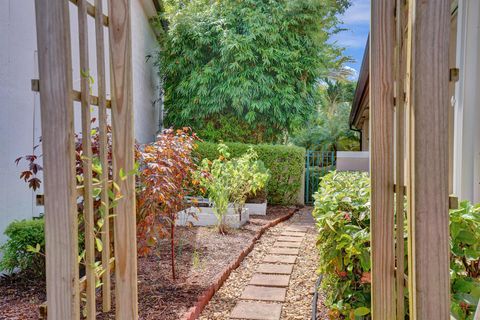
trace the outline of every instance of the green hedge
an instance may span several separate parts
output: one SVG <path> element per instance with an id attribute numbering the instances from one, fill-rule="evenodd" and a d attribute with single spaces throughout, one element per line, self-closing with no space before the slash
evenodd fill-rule
<path id="1" fill-rule="evenodd" d="M 263 161 L 265 165 L 270 171 L 271 176 L 267 185 L 268 195 L 268 202 L 271 204 L 281 204 L 285 205 L 298 203 L 299 195 L 302 189 L 305 161 L 305 149 L 300 147 L 293 146 L 260 144 L 258 145 L 252 145 L 240 143 L 225 143 L 229 148 L 232 157 L 237 157 L 243 155 L 251 146 L 257 152 L 259 159 Z M 200 142 L 196 151 L 196 155 L 199 160 L 206 158 L 212 160 L 218 158 L 217 144 L 208 142 Z"/>

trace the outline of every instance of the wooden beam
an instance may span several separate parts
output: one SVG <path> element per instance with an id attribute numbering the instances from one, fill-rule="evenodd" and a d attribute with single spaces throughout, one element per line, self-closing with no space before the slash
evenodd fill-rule
<path id="1" fill-rule="evenodd" d="M 108 313 L 111 309 L 111 273 L 109 261 L 110 261 L 110 216 L 108 189 L 109 187 L 108 182 L 110 169 L 108 159 L 108 152 L 109 148 L 108 141 L 107 118 L 106 82 L 105 59 L 105 47 L 104 32 L 101 15 L 95 15 L 95 22 L 96 47 L 97 63 L 98 104 L 99 120 L 99 134 L 100 150 L 99 154 L 102 171 L 101 177 L 101 197 L 102 209 L 101 211 L 104 221 L 101 232 L 101 237 L 104 248 L 102 251 L 102 265 L 103 269 L 102 280 L 102 310 Z M 103 12 L 103 0 L 95 0 L 95 6 L 99 12 Z"/>
<path id="2" fill-rule="evenodd" d="M 35 92 L 39 92 L 40 84 L 40 83 L 39 79 L 32 79 L 31 82 L 31 90 Z M 90 105 L 96 106 L 100 106 L 101 102 L 100 101 L 101 97 L 93 96 L 95 95 L 90 95 L 89 99 L 90 101 Z M 81 92 L 76 90 L 72 90 L 72 97 L 74 101 L 81 102 Z M 111 107 L 111 102 L 110 100 L 106 100 L 106 107 L 109 108 Z"/>
<path id="3" fill-rule="evenodd" d="M 115 288 L 116 320 L 122 320 L 138 319 L 137 292 L 137 257 L 136 234 L 135 187 L 135 178 L 132 174 L 121 178 L 120 171 L 127 173 L 134 169 L 134 140 L 133 107 L 132 60 L 130 0 L 109 0 L 109 14 L 110 20 L 109 37 L 111 64 L 112 121 L 113 143 L 112 149 L 113 157 L 113 177 L 120 190 L 122 196 L 114 210 L 114 242 L 116 271 L 115 276 Z"/>
<path id="4" fill-rule="evenodd" d="M 82 145 L 82 163 L 84 192 L 83 193 L 83 215 L 85 223 L 84 233 L 85 237 L 85 258 L 84 256 L 86 275 L 86 297 L 85 316 L 87 320 L 93 320 L 96 316 L 96 303 L 95 290 L 96 286 L 95 263 L 95 231 L 94 233 L 95 221 L 93 203 L 93 189 L 92 184 L 93 180 L 92 167 L 91 128 L 90 93 L 91 89 L 90 82 L 90 77 L 88 41 L 87 0 L 78 0 L 77 4 L 79 39 L 80 70 L 81 76 L 81 101 Z"/>
<path id="5" fill-rule="evenodd" d="M 108 16 L 101 14 L 102 15 L 98 14 L 97 16 L 97 11 L 102 13 L 102 9 L 98 10 L 97 7 L 88 2 L 87 3 L 87 11 L 88 15 L 95 18 L 98 16 L 99 16 L 102 21 L 102 25 L 106 27 L 110 26 L 109 25 L 109 20 Z M 71 3 L 78 6 L 79 0 L 70 0 Z"/>
<path id="6" fill-rule="evenodd" d="M 393 156 L 394 104 L 394 47 L 395 31 L 394 18 L 395 0 L 372 0 L 372 15 L 370 41 L 370 115 L 371 125 L 373 129 L 371 133 L 371 169 L 371 234 L 372 256 L 372 316 L 373 320 L 395 319 L 395 283 L 394 228 L 394 181 L 393 168 L 394 160 Z"/>
<path id="7" fill-rule="evenodd" d="M 396 233 L 395 240 L 396 282 L 396 312 L 397 320 L 402 320 L 405 318 L 404 287 L 404 280 L 405 264 L 404 259 L 405 255 L 404 240 L 404 214 L 405 188 L 404 184 L 405 166 L 405 146 L 406 142 L 405 137 L 405 90 L 404 86 L 405 72 L 404 29 L 406 24 L 403 13 L 405 9 L 404 0 L 396 0 L 396 50 L 395 55 L 396 59 L 395 64 L 396 68 L 395 73 L 396 95 L 395 99 L 396 103 L 395 108 L 395 153 L 396 157 L 395 162 L 395 186 L 397 187 L 395 201 Z"/>
<path id="8" fill-rule="evenodd" d="M 80 313 L 78 253 L 78 236 L 76 192 L 74 134 L 74 124 L 73 103 L 71 95 L 72 81 L 72 71 L 69 8 L 68 2 L 63 1 L 35 0 L 37 32 L 37 43 L 39 64 L 41 111 L 42 143 L 44 162 L 45 216 L 46 240 L 46 281 L 49 312 L 48 319 L 69 319 L 76 320 L 80 318 Z"/>
<path id="9" fill-rule="evenodd" d="M 411 241 L 409 287 L 411 304 L 410 315 L 412 319 L 432 319 L 445 320 L 450 319 L 449 247 L 448 186 L 448 113 L 449 56 L 450 0 L 426 1 L 412 0 L 410 6 L 411 49 L 410 106 L 409 110 L 410 136 L 408 186 L 408 195 L 410 199 L 408 206 L 410 220 L 409 237 Z"/>

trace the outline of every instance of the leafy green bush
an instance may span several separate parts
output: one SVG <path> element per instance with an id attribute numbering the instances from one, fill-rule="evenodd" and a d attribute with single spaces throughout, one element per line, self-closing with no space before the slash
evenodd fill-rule
<path id="1" fill-rule="evenodd" d="M 271 174 L 267 186 L 269 204 L 296 204 L 299 193 L 302 187 L 302 179 L 304 174 L 305 158 L 305 149 L 295 146 L 273 145 L 262 144 L 256 145 L 251 145 L 239 143 L 225 143 L 228 147 L 231 157 L 239 157 L 247 152 L 250 147 L 258 154 L 258 160 L 262 161 Z M 196 151 L 198 160 L 207 159 L 213 160 L 219 158 L 219 153 L 217 149 L 218 145 L 214 143 L 206 142 L 200 142 Z"/>
<path id="2" fill-rule="evenodd" d="M 473 319 L 474 313 L 480 297 L 480 204 L 473 205 L 466 201 L 462 201 L 458 210 L 451 210 L 450 215 L 450 236 L 451 254 L 450 258 L 452 303 L 451 307 L 452 315 L 457 319 Z"/>
<path id="3" fill-rule="evenodd" d="M 0 270 L 4 270 L 8 272 L 12 272 L 17 268 L 35 276 L 43 276 L 45 272 L 45 258 L 44 260 L 45 246 L 44 219 L 23 220 L 12 222 L 3 233 L 10 238 L 5 244 L 0 247 L 0 251 L 3 256 L 0 262 Z"/>
<path id="4" fill-rule="evenodd" d="M 322 285 L 326 290 L 327 294 L 327 305 L 331 310 L 331 318 L 338 318 L 342 315 L 350 319 L 369 314 L 370 296 L 370 191 L 369 176 L 365 173 L 338 172 L 333 172 L 323 177 L 318 191 L 315 195 L 315 208 L 313 212 L 319 232 L 317 244 L 320 256 L 319 267 L 319 272 L 325 276 Z"/>
<path id="5" fill-rule="evenodd" d="M 257 160 L 258 157 L 253 148 L 249 148 L 247 152 L 240 157 L 231 159 L 227 146 L 223 144 L 218 144 L 218 150 L 220 154 L 219 158 L 212 161 L 208 159 L 203 159 L 200 169 L 196 174 L 196 178 L 202 187 L 207 191 L 209 198 L 215 205 L 213 209 L 219 223 L 218 226 L 220 232 L 224 234 L 224 217 L 227 212 L 229 202 L 233 203 L 235 211 L 240 215 L 244 207 L 248 194 L 254 194 L 259 190 L 264 188 L 269 176 L 269 174 L 262 161 Z"/>
<path id="6" fill-rule="evenodd" d="M 331 311 L 331 318 L 335 319 L 344 316 L 350 319 L 360 316 L 369 314 L 370 302 L 370 182 L 367 174 L 363 173 L 345 172 L 340 173 L 332 172 L 324 177 L 320 184 L 319 192 L 314 196 L 316 201 L 313 214 L 316 219 L 319 232 L 317 246 L 320 253 L 319 271 L 324 275 L 323 285 L 327 293 L 327 304 Z M 451 262 L 450 266 L 452 301 L 451 308 L 452 317 L 461 320 L 473 320 L 474 313 L 480 297 L 480 204 L 472 205 L 467 201 L 463 201 L 459 209 L 450 211 L 450 226 Z"/>

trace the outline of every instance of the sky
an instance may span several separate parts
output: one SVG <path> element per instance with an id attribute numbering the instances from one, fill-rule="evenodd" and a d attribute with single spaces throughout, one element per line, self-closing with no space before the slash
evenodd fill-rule
<path id="1" fill-rule="evenodd" d="M 370 19 L 370 0 L 352 0 L 352 6 L 346 11 L 344 15 L 340 17 L 343 22 L 342 28 L 348 29 L 334 36 L 333 40 L 337 42 L 340 46 L 345 47 L 345 54 L 355 60 L 351 63 L 348 63 L 347 66 L 354 69 L 356 73 L 354 77 L 356 79 L 360 70 L 366 43 L 369 31 Z"/>

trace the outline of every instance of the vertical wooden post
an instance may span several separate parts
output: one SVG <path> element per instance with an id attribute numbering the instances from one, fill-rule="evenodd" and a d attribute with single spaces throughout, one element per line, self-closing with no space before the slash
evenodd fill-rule
<path id="1" fill-rule="evenodd" d="M 100 145 L 100 161 L 102 169 L 101 180 L 101 189 L 102 217 L 104 221 L 102 228 L 102 242 L 104 247 L 102 253 L 102 267 L 104 271 L 102 275 L 102 309 L 105 313 L 111 310 L 111 288 L 110 253 L 110 230 L 108 184 L 109 176 L 108 151 L 107 128 L 106 95 L 105 51 L 103 11 L 103 0 L 95 0 L 95 6 L 96 10 L 95 21 L 96 47 L 98 98 L 99 129 Z"/>
<path id="2" fill-rule="evenodd" d="M 69 2 L 63 1 L 35 0 L 40 83 L 42 143 L 44 162 L 45 216 L 46 238 L 46 255 L 48 314 L 48 319 L 70 319 L 75 320 L 80 318 L 79 312 L 78 247 L 78 239 L 76 201 L 76 192 L 73 113 L 73 103 L 71 95 L 72 85 L 72 73 L 69 10 Z"/>
<path id="3" fill-rule="evenodd" d="M 404 93 L 405 61 L 403 41 L 404 37 L 404 0 L 396 0 L 396 95 L 395 118 L 396 140 L 395 144 L 396 148 L 396 158 L 395 163 L 396 175 L 396 202 L 395 206 L 396 222 L 396 245 L 395 249 L 396 263 L 396 310 L 397 320 L 404 320 L 404 255 L 405 251 L 404 246 L 404 213 L 405 185 L 404 176 L 405 172 L 404 168 L 404 164 L 405 126 L 405 97 Z"/>
<path id="4" fill-rule="evenodd" d="M 371 131 L 371 212 L 372 280 L 372 316 L 373 320 L 395 319 L 394 234 L 394 198 L 393 139 L 394 83 L 393 79 L 394 49 L 395 30 L 394 25 L 394 0 L 372 0 L 372 14 L 370 44 L 370 100 L 371 104 L 370 111 L 371 126 L 376 129 Z"/>
<path id="5" fill-rule="evenodd" d="M 82 131 L 82 158 L 83 180 L 84 189 L 83 196 L 83 212 L 85 224 L 85 258 L 86 280 L 86 319 L 95 319 L 96 311 L 95 289 L 96 285 L 95 264 L 95 235 L 94 230 L 95 224 L 93 204 L 92 185 L 92 160 L 91 137 L 90 87 L 90 73 L 89 64 L 87 10 L 87 0 L 78 0 L 77 4 L 78 8 L 79 42 L 80 63 L 81 85 L 81 109 Z"/>
<path id="6" fill-rule="evenodd" d="M 410 88 L 411 106 L 409 112 L 410 133 L 409 164 L 409 194 L 410 200 L 408 206 L 410 222 L 409 229 L 409 237 L 411 242 L 409 287 L 411 303 L 410 316 L 414 319 L 432 319 L 445 320 L 450 318 L 449 275 L 449 233 L 448 200 L 448 96 L 449 71 L 448 67 L 450 6 L 449 0 L 427 1 L 412 0 L 410 8 L 411 47 L 412 45 Z"/>
<path id="7" fill-rule="evenodd" d="M 113 148 L 113 168 L 114 180 L 119 187 L 122 196 L 114 210 L 115 214 L 114 223 L 115 269 L 116 281 L 115 285 L 116 319 L 132 320 L 138 318 L 137 295 L 137 258 L 136 235 L 135 188 L 135 177 L 127 173 L 134 169 L 134 133 L 133 110 L 132 62 L 130 0 L 109 0 L 109 37 L 111 64 Z M 125 172 L 126 176 L 122 177 L 121 172 Z"/>

